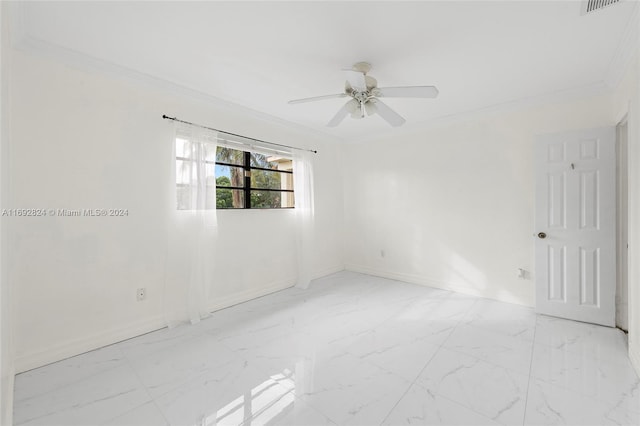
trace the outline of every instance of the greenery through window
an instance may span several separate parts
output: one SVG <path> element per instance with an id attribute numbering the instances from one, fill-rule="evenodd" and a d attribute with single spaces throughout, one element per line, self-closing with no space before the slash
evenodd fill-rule
<path id="1" fill-rule="evenodd" d="M 216 154 L 215 164 L 216 186 L 216 208 L 220 209 L 267 208 L 294 208 L 293 167 L 291 159 L 277 155 L 268 155 L 218 146 Z"/>
<path id="2" fill-rule="evenodd" d="M 176 137 L 176 172 L 177 206 L 178 210 L 205 209 L 257 209 L 294 208 L 293 167 L 292 158 L 278 154 L 268 154 L 239 150 L 207 143 L 193 142 L 188 138 Z M 203 207 L 193 207 L 199 202 L 203 202 Z"/>

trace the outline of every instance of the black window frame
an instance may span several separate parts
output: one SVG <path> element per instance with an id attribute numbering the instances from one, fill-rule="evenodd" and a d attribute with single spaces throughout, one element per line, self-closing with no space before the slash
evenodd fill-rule
<path id="1" fill-rule="evenodd" d="M 290 193 L 295 194 L 295 189 L 255 188 L 251 187 L 251 178 L 252 170 L 259 170 L 293 175 L 293 170 L 281 170 L 268 168 L 256 167 L 251 165 L 251 154 L 256 153 L 235 148 L 230 148 L 243 153 L 243 164 L 237 164 L 214 161 L 205 161 L 214 165 L 214 167 L 219 165 L 222 166 L 233 167 L 242 169 L 244 174 L 244 186 L 240 187 L 236 186 L 232 186 L 216 185 L 216 192 L 218 189 L 237 190 L 242 190 L 244 195 L 244 207 L 225 207 L 221 208 L 215 207 L 219 210 L 244 210 L 248 209 L 259 210 L 267 210 L 294 209 L 296 206 L 288 207 L 251 207 L 251 191 L 264 191 L 286 193 Z"/>

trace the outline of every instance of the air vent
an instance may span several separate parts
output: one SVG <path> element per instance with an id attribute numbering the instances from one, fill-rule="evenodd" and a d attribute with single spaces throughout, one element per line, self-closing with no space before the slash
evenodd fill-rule
<path id="1" fill-rule="evenodd" d="M 584 0 L 582 3 L 582 15 L 584 15 L 598 10 L 614 4 L 619 2 L 621 0 Z"/>

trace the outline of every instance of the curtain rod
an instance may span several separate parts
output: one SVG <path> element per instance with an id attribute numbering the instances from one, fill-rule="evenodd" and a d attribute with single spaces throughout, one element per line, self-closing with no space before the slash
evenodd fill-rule
<path id="1" fill-rule="evenodd" d="M 176 117 L 171 117 L 163 114 L 162 119 L 168 119 L 174 121 L 183 123 L 198 127 L 214 131 L 228 134 L 234 136 L 252 140 L 259 142 L 277 146 L 289 148 L 304 151 L 308 151 L 317 154 L 317 150 L 307 149 L 292 146 L 270 142 L 237 134 L 205 126 L 193 123 L 179 119 Z"/>

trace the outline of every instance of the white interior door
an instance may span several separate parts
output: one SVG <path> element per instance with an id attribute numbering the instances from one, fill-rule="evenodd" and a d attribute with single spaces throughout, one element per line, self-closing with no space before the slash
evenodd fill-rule
<path id="1" fill-rule="evenodd" d="M 536 196 L 535 233 L 536 308 L 537 312 L 550 315 L 609 326 L 615 326 L 616 250 L 615 205 L 615 127 L 595 129 L 539 136 L 536 141 Z"/>

